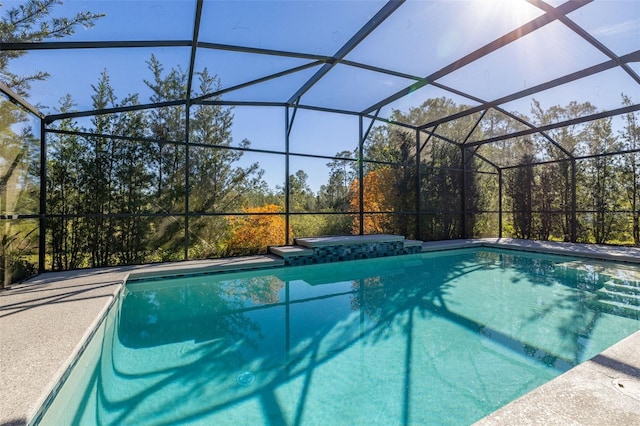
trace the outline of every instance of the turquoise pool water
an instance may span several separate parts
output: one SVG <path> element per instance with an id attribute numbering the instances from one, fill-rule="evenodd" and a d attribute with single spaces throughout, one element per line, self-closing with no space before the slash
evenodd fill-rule
<path id="1" fill-rule="evenodd" d="M 631 267 L 514 252 L 472 249 L 328 264 L 129 283 L 44 416 L 41 424 L 119 425 L 124 424 L 281 425 L 428 424 L 468 425 L 640 329 L 636 310 L 615 304 L 635 304 L 636 270 Z M 627 299 L 610 306 L 607 294 L 615 286 L 627 288 Z"/>

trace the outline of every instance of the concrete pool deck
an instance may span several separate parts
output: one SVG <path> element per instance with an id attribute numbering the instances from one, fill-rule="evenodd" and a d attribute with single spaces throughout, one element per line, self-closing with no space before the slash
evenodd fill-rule
<path id="1" fill-rule="evenodd" d="M 203 273 L 219 271 L 262 268 L 282 266 L 284 262 L 271 256 L 248 256 L 244 257 L 146 265 L 45 273 L 0 292 L 0 392 L 0 425 L 24 425 L 31 421 L 83 346 L 91 335 L 129 277 L 145 278 L 180 273 Z"/>
<path id="2" fill-rule="evenodd" d="M 240 258 L 219 259 L 48 273 L 38 276 L 0 292 L 0 388 L 3 394 L 0 400 L 0 425 L 27 425 L 34 417 L 118 294 L 128 277 L 146 277 L 190 273 L 204 273 L 221 270 L 267 268 L 281 265 L 283 261 L 272 256 L 252 256 Z M 479 425 L 517 424 L 544 425 L 556 424 L 595 425 L 608 424 L 637 425 L 640 418 L 640 331 L 606 350 L 599 355 L 562 375 L 479 421 Z M 640 263 L 640 249 L 632 248 L 506 239 L 479 239 L 423 243 L 423 251 L 436 251 L 468 247 L 496 247 Z"/>

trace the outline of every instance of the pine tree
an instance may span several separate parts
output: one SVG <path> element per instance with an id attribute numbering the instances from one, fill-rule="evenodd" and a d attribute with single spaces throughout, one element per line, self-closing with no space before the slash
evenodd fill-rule
<path id="1" fill-rule="evenodd" d="M 640 152 L 636 151 L 640 148 L 640 121 L 636 112 L 632 112 L 624 116 L 625 127 L 620 131 L 621 144 L 621 148 L 632 152 L 622 156 L 621 163 L 622 172 L 621 170 L 620 180 L 624 189 L 632 215 L 632 230 L 633 242 L 635 246 L 640 246 Z M 624 106 L 629 106 L 633 104 L 632 100 L 628 96 L 622 95 L 622 102 Z"/>
<path id="2" fill-rule="evenodd" d="M 47 227 L 51 257 L 51 268 L 55 270 L 64 270 L 73 269 L 85 266 L 87 243 L 86 223 L 77 215 L 84 211 L 85 201 L 82 196 L 82 192 L 85 158 L 87 150 L 87 142 L 85 138 L 75 135 L 51 133 L 48 139 L 47 166 L 47 179 L 46 183 L 47 193 Z M 77 124 L 71 119 L 65 119 L 56 123 L 55 128 L 67 132 L 77 132 L 81 130 Z M 65 98 L 61 99 L 59 111 L 63 113 L 71 110 L 74 106 L 71 96 L 67 94 Z"/>
<path id="3" fill-rule="evenodd" d="M 0 43 L 23 42 L 39 42 L 45 40 L 63 38 L 73 34 L 78 27 L 92 28 L 96 21 L 105 15 L 86 11 L 78 12 L 74 17 L 61 17 L 53 16 L 56 5 L 62 4 L 62 0 L 28 0 L 23 4 L 7 9 L 0 21 Z M 30 75 L 20 75 L 10 72 L 7 66 L 11 60 L 24 56 L 27 51 L 0 51 L 0 79 L 21 96 L 27 97 L 31 82 L 44 80 L 49 77 L 49 73 L 45 71 L 38 71 Z"/>
<path id="4" fill-rule="evenodd" d="M 202 213 L 203 216 L 194 218 L 190 223 L 190 234 L 196 239 L 199 249 L 194 251 L 193 255 L 199 257 L 220 256 L 223 249 L 220 243 L 228 230 L 228 224 L 224 220 L 206 214 L 239 211 L 248 201 L 247 197 L 256 187 L 262 187 L 262 172 L 258 163 L 242 164 L 244 149 L 250 148 L 250 141 L 244 139 L 238 144 L 238 149 L 234 149 L 231 128 L 233 120 L 232 109 L 214 105 L 195 105 L 191 109 L 189 141 L 190 145 L 189 168 L 190 185 L 189 192 L 189 210 L 195 213 Z M 220 89 L 220 80 L 206 69 L 197 74 L 198 89 L 196 95 L 209 94 Z"/>

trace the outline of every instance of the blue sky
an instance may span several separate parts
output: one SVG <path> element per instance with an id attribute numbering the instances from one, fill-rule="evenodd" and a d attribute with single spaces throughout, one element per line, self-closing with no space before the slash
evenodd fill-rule
<path id="1" fill-rule="evenodd" d="M 345 58 L 424 77 L 543 13 L 523 0 L 434 1 L 416 0 L 406 3 Z M 203 10 L 200 41 L 327 55 L 332 55 L 386 3 L 379 0 L 313 1 L 206 1 Z M 608 60 L 605 56 L 558 22 L 554 22 L 498 51 L 442 78 L 439 82 L 462 90 L 487 101 Z M 188 68 L 190 48 L 124 49 L 54 51 L 33 51 L 10 65 L 15 73 L 48 70 L 53 75 L 48 82 L 33 84 L 30 102 L 50 108 L 44 111 L 51 113 L 61 97 L 71 92 L 79 110 L 90 110 L 91 87 L 106 67 L 119 98 L 137 92 L 146 103 L 150 92 L 141 81 L 150 77 L 145 63 L 153 52 L 168 69 L 177 66 Z M 92 28 L 79 30 L 70 40 L 87 41 L 118 40 L 191 39 L 195 5 L 192 0 L 82 1 L 70 0 L 56 10 L 61 15 L 70 15 L 82 9 L 107 14 Z M 302 102 L 329 107 L 361 110 L 411 84 L 411 80 L 338 65 L 302 98 Z M 640 2 L 633 0 L 596 0 L 568 16 L 620 56 L 640 48 Z M 297 116 L 292 136 L 292 150 L 314 154 L 331 155 L 357 145 L 358 118 L 306 112 Z M 589 101 L 604 109 L 619 107 L 621 91 L 640 102 L 640 88 L 624 72 L 616 69 L 566 87 L 534 95 L 546 107 L 565 104 L 572 100 Z M 306 60 L 198 49 L 195 69 L 206 67 L 218 74 L 226 87 L 304 64 Z M 256 148 L 283 149 L 284 111 L 261 108 L 236 108 L 233 135 L 235 143 L 248 138 Z M 316 70 L 312 69 L 223 96 L 229 100 L 247 100 L 251 96 L 261 100 L 286 101 Z M 458 103 L 474 103 L 429 85 L 382 109 L 381 116 L 388 116 L 393 109 L 407 110 L 433 96 L 449 96 Z M 311 186 L 316 190 L 328 177 L 324 160 L 295 159 L 292 163 L 292 172 L 300 168 L 309 173 Z M 268 170 L 268 179 L 274 186 L 284 180 L 283 167 L 276 165 Z M 507 104 L 506 109 L 529 113 L 530 97 Z M 3 0 L 3 9 L 21 2 Z M 555 7 L 563 1 L 549 1 Z M 638 63 L 631 66 L 640 71 Z"/>

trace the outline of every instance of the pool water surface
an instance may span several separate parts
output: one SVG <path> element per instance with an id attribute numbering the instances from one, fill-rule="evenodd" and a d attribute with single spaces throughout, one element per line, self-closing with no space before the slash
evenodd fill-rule
<path id="1" fill-rule="evenodd" d="M 43 417 L 40 424 L 243 424 L 323 425 L 330 424 L 434 424 L 469 425 L 640 329 L 636 308 L 613 307 L 605 301 L 606 293 L 616 286 L 628 288 L 626 304 L 637 304 L 636 270 L 628 266 L 502 250 L 470 249 L 318 265 L 130 282 L 74 368 L 73 372 Z"/>

